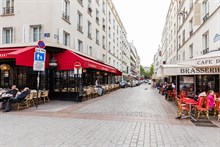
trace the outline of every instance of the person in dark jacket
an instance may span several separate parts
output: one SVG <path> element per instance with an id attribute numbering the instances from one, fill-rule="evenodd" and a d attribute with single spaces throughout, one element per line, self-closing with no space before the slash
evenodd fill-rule
<path id="1" fill-rule="evenodd" d="M 29 93 L 29 88 L 28 87 L 24 88 L 24 89 L 21 93 L 21 94 L 14 98 L 7 99 L 9 100 L 7 101 L 5 110 L 2 112 L 9 112 L 11 109 L 11 103 L 15 103 L 22 102 L 30 92 Z"/>
<path id="2" fill-rule="evenodd" d="M 12 85 L 11 89 L 6 92 L 6 94 L 12 94 L 13 96 L 14 97 L 15 97 L 18 91 L 18 88 L 17 90 L 16 85 Z"/>

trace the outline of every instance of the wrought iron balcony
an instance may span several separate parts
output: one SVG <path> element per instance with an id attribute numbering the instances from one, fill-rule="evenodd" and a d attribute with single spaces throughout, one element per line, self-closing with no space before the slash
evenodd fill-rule
<path id="1" fill-rule="evenodd" d="M 3 7 L 3 15 L 12 14 L 14 14 L 14 7 Z"/>
<path id="2" fill-rule="evenodd" d="M 62 18 L 67 21 L 69 22 L 69 15 L 65 12 L 62 13 Z"/>

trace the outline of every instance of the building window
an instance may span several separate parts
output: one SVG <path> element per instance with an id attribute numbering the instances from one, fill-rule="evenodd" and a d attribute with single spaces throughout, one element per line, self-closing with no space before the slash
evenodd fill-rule
<path id="1" fill-rule="evenodd" d="M 115 29 L 115 20 L 113 18 L 113 29 Z"/>
<path id="2" fill-rule="evenodd" d="M 90 57 L 91 55 L 92 57 L 92 48 L 93 47 L 89 46 L 89 53 L 88 51 Z"/>
<path id="3" fill-rule="evenodd" d="M 185 42 L 185 30 L 183 30 L 182 37 L 182 41 L 184 45 Z"/>
<path id="4" fill-rule="evenodd" d="M 104 32 L 106 27 L 105 23 L 105 19 L 103 17 L 102 22 L 103 26 L 103 30 Z"/>
<path id="5" fill-rule="evenodd" d="M 91 0 L 88 0 L 88 11 L 87 11 L 90 16 L 92 15 L 92 4 Z"/>
<path id="6" fill-rule="evenodd" d="M 109 56 L 109 63 L 111 66 L 111 58 Z"/>
<path id="7" fill-rule="evenodd" d="M 184 62 L 185 58 L 185 51 L 183 51 L 182 55 L 182 59 Z"/>
<path id="8" fill-rule="evenodd" d="M 69 13 L 70 15 L 70 1 L 68 0 L 64 0 L 63 10 L 62 17 L 65 21 L 69 22 L 70 19 L 69 15 L 70 17 Z"/>
<path id="9" fill-rule="evenodd" d="M 109 42 L 109 53 L 111 53 L 111 42 Z"/>
<path id="10" fill-rule="evenodd" d="M 4 15 L 14 14 L 14 0 L 2 0 L 6 2 L 4 3 L 3 1 L 3 15 Z"/>
<path id="11" fill-rule="evenodd" d="M 99 32 L 96 28 L 96 42 L 99 46 Z"/>
<path id="12" fill-rule="evenodd" d="M 209 4 L 208 0 L 204 0 L 203 3 L 203 15 L 204 13 L 203 22 L 204 22 L 208 19 L 209 15 Z"/>
<path id="13" fill-rule="evenodd" d="M 193 33 L 193 17 L 189 22 L 189 31 L 190 37 Z"/>
<path id="14" fill-rule="evenodd" d="M 78 40 L 78 51 L 82 52 L 83 50 L 83 42 L 80 40 Z"/>
<path id="15" fill-rule="evenodd" d="M 102 10 L 105 15 L 105 0 L 103 0 L 102 3 Z"/>
<path id="16" fill-rule="evenodd" d="M 63 44 L 66 46 L 70 46 L 70 34 L 64 31 L 63 34 Z"/>
<path id="17" fill-rule="evenodd" d="M 99 24 L 99 12 L 96 8 L 96 23 Z"/>
<path id="18" fill-rule="evenodd" d="M 113 41 L 115 44 L 115 33 L 113 33 Z"/>
<path id="19" fill-rule="evenodd" d="M 109 10 L 109 22 L 111 25 L 111 12 Z"/>
<path id="20" fill-rule="evenodd" d="M 193 1 L 195 0 L 189 0 L 189 9 L 192 10 L 193 6 Z"/>
<path id="21" fill-rule="evenodd" d="M 83 0 L 77 0 L 80 5 L 83 6 Z"/>
<path id="22" fill-rule="evenodd" d="M 179 37 L 179 49 L 181 46 L 181 36 L 179 35 L 178 39 Z"/>
<path id="23" fill-rule="evenodd" d="M 105 45 L 106 39 L 105 41 L 105 36 L 103 36 L 102 39 L 102 45 L 103 49 L 105 49 Z"/>
<path id="24" fill-rule="evenodd" d="M 39 41 L 40 39 L 41 41 L 42 35 L 41 36 L 42 32 L 41 26 L 31 26 L 32 37 L 32 41 L 35 42 Z"/>
<path id="25" fill-rule="evenodd" d="M 82 32 L 83 26 L 82 27 L 83 23 L 83 16 L 81 12 L 79 10 L 77 13 L 77 27 L 78 31 Z"/>
<path id="26" fill-rule="evenodd" d="M 109 38 L 111 38 L 111 27 L 109 27 Z"/>
<path id="27" fill-rule="evenodd" d="M 118 34 L 119 31 L 118 30 L 118 25 L 117 28 L 117 36 Z"/>
<path id="28" fill-rule="evenodd" d="M 115 46 L 113 46 L 113 55 L 115 55 Z"/>
<path id="29" fill-rule="evenodd" d="M 190 59 L 193 58 L 193 45 L 192 43 L 189 47 L 189 55 Z"/>
<path id="30" fill-rule="evenodd" d="M 90 21 L 88 21 L 88 38 L 92 39 L 92 25 Z"/>
<path id="31" fill-rule="evenodd" d="M 13 28 L 3 28 L 3 44 L 12 44 L 13 42 L 14 37 L 13 36 L 13 32 L 14 32 Z"/>
<path id="32" fill-rule="evenodd" d="M 208 32 L 204 34 L 203 35 L 203 45 L 204 47 L 203 54 L 207 54 L 209 51 L 209 33 Z"/>
<path id="33" fill-rule="evenodd" d="M 102 59 L 103 57 L 103 62 L 105 62 L 105 54 L 103 54 Z"/>

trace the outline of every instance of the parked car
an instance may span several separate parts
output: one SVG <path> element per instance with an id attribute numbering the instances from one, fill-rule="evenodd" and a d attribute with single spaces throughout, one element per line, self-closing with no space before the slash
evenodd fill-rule
<path id="1" fill-rule="evenodd" d="M 121 81 L 119 84 L 121 88 L 125 88 L 129 87 L 129 83 L 128 83 L 125 81 Z"/>
<path id="2" fill-rule="evenodd" d="M 148 84 L 151 85 L 152 81 L 150 80 L 148 80 Z"/>

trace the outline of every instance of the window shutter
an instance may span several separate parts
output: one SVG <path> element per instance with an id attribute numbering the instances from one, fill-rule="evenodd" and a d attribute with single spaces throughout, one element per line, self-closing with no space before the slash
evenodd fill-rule
<path id="1" fill-rule="evenodd" d="M 23 28 L 23 42 L 26 43 L 30 42 L 30 34 L 31 36 L 30 31 L 30 26 L 28 25 L 24 25 Z"/>
<path id="2" fill-rule="evenodd" d="M 87 55 L 90 55 L 90 47 L 91 46 L 87 45 L 87 52 L 86 50 Z"/>
<path id="3" fill-rule="evenodd" d="M 61 28 L 59 28 L 59 37 L 58 35 L 59 40 L 59 44 L 63 44 L 63 29 Z"/>
<path id="4" fill-rule="evenodd" d="M 196 25 L 200 25 L 201 23 L 201 3 L 196 3 L 194 6 L 194 11 L 193 9 L 194 13 L 194 17 L 193 22 L 194 20 L 193 24 Z"/>
<path id="5" fill-rule="evenodd" d="M 14 26 L 12 29 L 12 43 L 16 43 L 16 30 Z"/>
<path id="6" fill-rule="evenodd" d="M 4 28 L 0 27 L 0 45 L 4 44 L 3 43 L 3 29 Z"/>
<path id="7" fill-rule="evenodd" d="M 79 39 L 75 38 L 75 50 L 79 51 L 78 46 L 78 40 Z"/>

